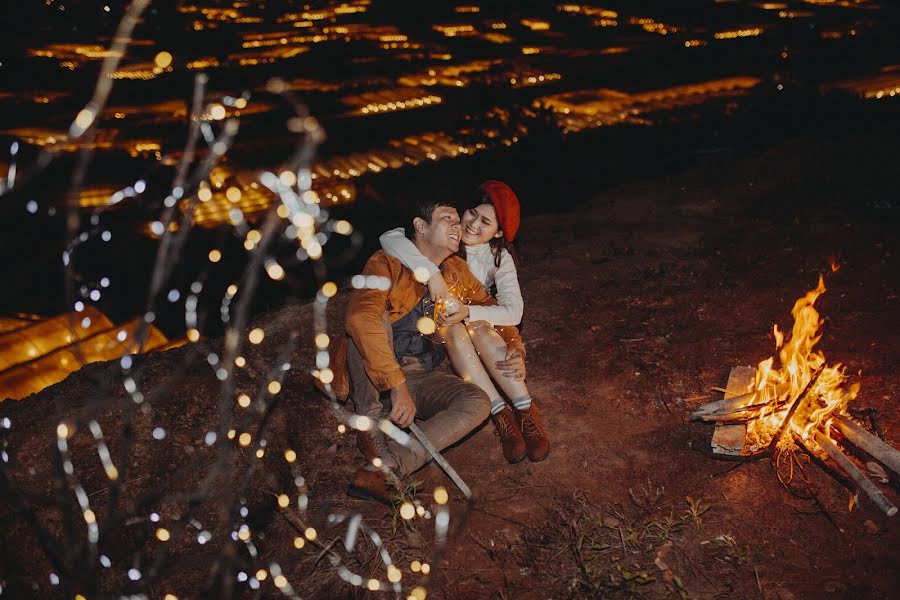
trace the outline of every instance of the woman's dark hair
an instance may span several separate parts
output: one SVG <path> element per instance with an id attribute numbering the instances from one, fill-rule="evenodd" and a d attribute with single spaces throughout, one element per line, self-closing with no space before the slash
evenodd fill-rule
<path id="1" fill-rule="evenodd" d="M 491 249 L 496 267 L 500 267 L 503 249 L 508 252 L 517 266 L 519 262 L 519 257 L 513 244 L 508 242 L 503 235 L 489 239 L 488 243 Z M 475 208 L 482 205 L 493 205 L 489 195 L 484 190 L 476 190 L 475 199 L 462 207 L 463 213 L 467 210 Z M 461 245 L 458 255 L 465 259 L 466 255 L 465 246 Z M 498 228 L 500 227 L 498 220 Z"/>

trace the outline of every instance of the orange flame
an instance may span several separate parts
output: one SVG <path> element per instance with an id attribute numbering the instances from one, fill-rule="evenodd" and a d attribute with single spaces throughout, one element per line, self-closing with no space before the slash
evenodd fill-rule
<path id="1" fill-rule="evenodd" d="M 832 274 L 833 273 L 837 272 L 840 268 L 841 265 L 839 260 L 836 258 L 831 258 L 829 262 L 829 265 L 831 269 Z"/>
<path id="2" fill-rule="evenodd" d="M 794 321 L 789 340 L 775 325 L 773 330 L 779 362 L 778 368 L 774 368 L 775 358 L 771 357 L 758 364 L 753 385 L 754 395 L 748 400 L 747 405 L 764 404 L 758 418 L 748 423 L 748 440 L 751 446 L 758 448 L 767 446 L 778 432 L 791 407 L 811 380 L 815 372 L 821 369 L 821 373 L 794 413 L 786 431 L 798 436 L 812 446 L 812 431 L 825 424 L 832 415 L 846 413 L 848 403 L 858 395 L 859 384 L 855 383 L 846 388 L 842 386 L 845 380 L 845 368 L 840 364 L 827 366 L 823 352 L 813 349 L 821 338 L 822 321 L 814 305 L 819 296 L 826 291 L 821 275 L 818 285 L 796 301 L 791 311 Z M 778 443 L 782 446 L 792 444 L 791 435 L 784 435 Z M 827 435 L 828 427 L 821 429 Z"/>

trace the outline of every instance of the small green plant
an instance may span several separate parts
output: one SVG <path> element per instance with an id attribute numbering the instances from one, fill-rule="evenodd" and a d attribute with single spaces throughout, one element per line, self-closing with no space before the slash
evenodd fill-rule
<path id="1" fill-rule="evenodd" d="M 651 521 L 648 525 L 648 535 L 662 543 L 664 543 L 669 540 L 682 529 L 684 522 L 684 518 L 675 518 L 672 513 L 656 521 Z"/>
<path id="2" fill-rule="evenodd" d="M 736 540 L 731 534 L 721 534 L 713 539 L 701 542 L 701 545 L 709 544 L 714 548 L 719 548 L 724 549 L 728 558 L 733 559 L 739 565 L 743 565 L 748 563 L 748 558 L 745 551 L 741 549 Z"/>
<path id="3" fill-rule="evenodd" d="M 687 495 L 686 500 L 690 506 L 686 511 L 686 515 L 693 519 L 694 522 L 697 529 L 701 528 L 702 522 L 701 516 L 709 510 L 711 506 L 703 503 L 702 499 L 695 500 L 691 497 Z"/>
<path id="4" fill-rule="evenodd" d="M 414 480 L 410 478 L 401 479 L 392 474 L 388 474 L 388 485 L 394 489 L 395 493 L 392 502 L 391 526 L 394 533 L 402 526 L 415 531 L 416 526 L 415 523 L 416 519 L 404 519 L 401 515 L 401 508 L 406 502 L 413 503 L 419 490 L 424 482 L 420 480 Z"/>
<path id="5" fill-rule="evenodd" d="M 623 582 L 633 582 L 639 585 L 645 585 L 654 582 L 656 579 L 646 571 L 636 564 L 631 565 L 633 570 L 629 570 L 622 566 L 621 562 L 615 560 L 614 564 Z"/>
<path id="6" fill-rule="evenodd" d="M 672 582 L 681 600 L 686 600 L 691 597 L 689 593 L 685 587 L 680 577 L 673 575 L 672 578 Z"/>

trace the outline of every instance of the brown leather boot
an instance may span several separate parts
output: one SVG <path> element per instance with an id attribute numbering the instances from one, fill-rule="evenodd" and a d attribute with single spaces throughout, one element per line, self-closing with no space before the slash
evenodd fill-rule
<path id="1" fill-rule="evenodd" d="M 514 464 L 519 462 L 525 458 L 526 452 L 526 443 L 518 425 L 513 411 L 509 406 L 505 406 L 501 412 L 491 415 L 492 420 L 500 437 L 503 455 L 510 464 Z"/>
<path id="2" fill-rule="evenodd" d="M 384 460 L 386 453 L 386 442 L 383 433 L 379 430 L 372 431 L 356 431 L 357 447 L 368 464 L 372 464 L 373 459 L 377 457 Z"/>
<path id="3" fill-rule="evenodd" d="M 374 500 L 392 507 L 393 499 L 393 495 L 382 472 L 378 471 L 372 471 L 365 468 L 360 468 L 356 472 L 353 480 L 346 491 L 348 495 L 355 498 L 367 500 Z"/>
<path id="4" fill-rule="evenodd" d="M 519 424 L 527 450 L 527 454 L 530 460 L 536 462 L 542 461 L 548 456 L 550 449 L 550 444 L 545 432 L 543 421 L 535 401 L 532 401 L 529 409 L 525 411 L 517 411 Z"/>

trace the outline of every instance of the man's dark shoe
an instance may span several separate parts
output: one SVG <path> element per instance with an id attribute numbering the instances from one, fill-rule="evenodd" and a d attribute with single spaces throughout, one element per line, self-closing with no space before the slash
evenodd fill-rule
<path id="1" fill-rule="evenodd" d="M 356 472 L 353 480 L 347 490 L 348 495 L 355 498 L 367 500 L 374 500 L 392 507 L 393 495 L 382 472 L 378 471 L 373 471 L 363 468 L 359 468 Z"/>
<path id="2" fill-rule="evenodd" d="M 521 430 L 527 450 L 527 454 L 530 460 L 536 462 L 542 461 L 548 456 L 550 449 L 550 444 L 545 432 L 543 421 L 535 401 L 532 401 L 529 409 L 524 411 L 516 411 L 518 414 L 519 426 Z"/>
<path id="3" fill-rule="evenodd" d="M 495 426 L 501 442 L 504 458 L 511 464 L 517 463 L 524 459 L 526 455 L 526 442 L 518 425 L 513 411 L 509 406 L 505 406 L 501 412 L 491 415 L 491 419 Z"/>
<path id="4" fill-rule="evenodd" d="M 356 434 L 358 448 L 367 464 L 371 465 L 374 458 L 378 457 L 383 460 L 386 454 L 386 443 L 384 435 L 379 429 L 372 431 L 357 431 Z"/>

